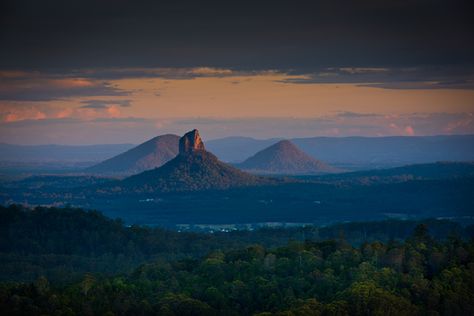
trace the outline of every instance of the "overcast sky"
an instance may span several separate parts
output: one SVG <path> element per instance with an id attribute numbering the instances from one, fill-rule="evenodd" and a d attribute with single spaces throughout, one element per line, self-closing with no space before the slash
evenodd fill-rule
<path id="1" fill-rule="evenodd" d="M 203 1 L 135 1 L 121 0 L 65 1 L 5 0 L 0 6 L 0 142 L 31 144 L 53 143 L 76 144 L 140 142 L 163 133 L 184 133 L 187 129 L 198 128 L 206 139 L 235 135 L 265 137 L 426 135 L 474 133 L 474 25 L 472 0 L 396 0 L 222 1 L 215 3 Z"/>

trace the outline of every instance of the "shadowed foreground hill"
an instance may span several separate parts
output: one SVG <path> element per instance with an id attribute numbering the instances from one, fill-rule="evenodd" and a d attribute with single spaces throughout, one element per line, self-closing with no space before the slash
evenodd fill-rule
<path id="1" fill-rule="evenodd" d="M 243 172 L 231 166 L 219 161 L 213 154 L 207 152 L 197 130 L 193 130 L 182 137 L 179 144 L 180 152 L 178 156 L 161 167 L 153 170 L 147 171 L 123 180 L 112 190 L 138 193 L 149 192 L 192 191 L 214 189 L 220 190 L 228 188 L 272 183 L 276 180 L 259 177 Z"/>
<path id="2" fill-rule="evenodd" d="M 238 168 L 259 173 L 286 174 L 307 174 L 330 173 L 339 171 L 339 170 L 306 154 L 290 141 L 286 140 L 283 140 L 257 153 L 240 164 L 236 165 Z"/>
<path id="3" fill-rule="evenodd" d="M 170 134 L 158 136 L 121 154 L 100 163 L 85 170 L 88 172 L 95 173 L 107 173 L 132 174 L 141 172 L 162 166 L 162 165 L 175 157 L 178 153 L 178 148 L 179 136 Z"/>

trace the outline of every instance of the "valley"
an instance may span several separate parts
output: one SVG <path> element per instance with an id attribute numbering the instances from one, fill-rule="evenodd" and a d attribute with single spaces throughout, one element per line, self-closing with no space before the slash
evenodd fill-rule
<path id="1" fill-rule="evenodd" d="M 0 199 L 3 204 L 20 203 L 31 205 L 71 206 L 98 210 L 113 218 L 121 218 L 129 225 L 135 224 L 165 227 L 176 229 L 180 225 L 260 225 L 257 223 L 308 223 L 320 225 L 349 221 L 381 220 L 394 217 L 408 219 L 435 217 L 461 218 L 473 216 L 474 200 L 469 197 L 474 190 L 474 164 L 470 162 L 448 162 L 411 165 L 387 169 L 347 172 L 326 169 L 326 174 L 312 175 L 291 175 L 287 166 L 301 166 L 309 160 L 309 166 L 320 166 L 303 153 L 285 156 L 285 151 L 268 157 L 277 157 L 278 161 L 287 161 L 279 175 L 275 168 L 272 175 L 251 174 L 219 161 L 217 157 L 207 151 L 197 131 L 192 131 L 181 138 L 180 154 L 162 166 L 127 177 L 113 178 L 109 174 L 57 176 L 37 176 L 1 183 Z M 278 165 L 271 160 L 261 162 L 274 168 Z M 320 173 L 321 169 L 313 169 Z"/>

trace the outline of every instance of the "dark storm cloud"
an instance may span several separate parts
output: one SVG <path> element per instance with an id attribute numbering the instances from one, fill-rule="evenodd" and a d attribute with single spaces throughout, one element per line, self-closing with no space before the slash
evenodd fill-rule
<path id="1" fill-rule="evenodd" d="M 386 82 L 370 84 L 365 84 L 360 86 L 374 87 L 376 88 L 391 89 L 444 89 L 466 89 L 470 90 L 474 89 L 474 80 L 452 80 L 454 81 L 436 82 Z"/>
<path id="2" fill-rule="evenodd" d="M 112 80 L 146 78 L 157 78 L 173 80 L 186 80 L 198 78 L 211 77 L 223 78 L 225 77 L 239 75 L 253 75 L 261 72 L 255 71 L 235 71 L 228 69 L 220 68 L 198 67 L 190 68 L 186 67 L 180 68 L 146 68 L 142 67 L 140 68 L 108 68 L 86 69 L 79 69 L 66 72 L 59 72 L 49 71 L 48 73 L 53 76 L 62 76 L 77 77 L 101 80 Z"/>
<path id="3" fill-rule="evenodd" d="M 0 100 L 19 101 L 49 101 L 79 96 L 77 97 L 88 96 L 122 96 L 129 95 L 129 93 L 123 90 L 111 86 L 107 84 L 99 84 L 89 87 L 58 87 L 50 86 L 38 87 L 31 89 L 24 90 L 20 87 L 19 89 L 6 91 L 0 90 Z"/>
<path id="4" fill-rule="evenodd" d="M 294 84 L 335 83 L 344 83 L 359 84 L 363 86 L 391 89 L 474 89 L 474 68 L 467 66 L 431 66 L 433 67 L 385 68 L 345 67 L 337 68 L 329 68 L 313 73 L 304 73 L 296 71 L 290 71 L 289 74 L 298 75 L 304 75 L 301 77 L 289 78 L 279 82 Z"/>
<path id="5" fill-rule="evenodd" d="M 131 100 L 84 100 L 86 101 L 81 101 L 82 104 L 85 104 L 79 108 L 100 109 L 106 109 L 111 105 L 117 105 L 121 107 L 129 107 L 133 104 Z"/>
<path id="6" fill-rule="evenodd" d="M 1 4 L 0 39 L 3 45 L 0 54 L 0 68 L 19 69 L 68 69 L 106 67 L 195 67 L 204 66 L 251 70 L 262 69 L 296 69 L 312 72 L 329 67 L 401 67 L 425 65 L 474 65 L 474 19 L 472 19 L 473 5 L 471 0 L 341 0 L 285 1 L 223 1 L 219 2 L 185 1 L 101 0 L 67 1 L 5 0 Z"/>
<path id="7" fill-rule="evenodd" d="M 37 72 L 11 72 L 5 71 L 0 73 L 0 100 L 17 101 L 48 101 L 80 96 L 120 96 L 129 95 L 131 92 L 119 88 L 106 81 L 95 80 L 82 78 L 72 78 L 66 75 L 44 75 Z"/>

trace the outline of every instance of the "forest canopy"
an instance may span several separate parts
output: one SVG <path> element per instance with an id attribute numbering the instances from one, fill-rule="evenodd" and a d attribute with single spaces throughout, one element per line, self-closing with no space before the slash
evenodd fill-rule
<path id="1" fill-rule="evenodd" d="M 394 315 L 467 315 L 474 314 L 474 245 L 471 227 L 463 227 L 450 221 L 428 220 L 422 222 L 392 221 L 340 224 L 327 227 L 304 227 L 289 229 L 266 229 L 225 233 L 185 233 L 141 226 L 125 226 L 121 221 L 107 218 L 97 212 L 77 209 L 36 208 L 30 209 L 18 206 L 0 208 L 1 238 L 0 249 L 1 262 L 0 309 L 4 315 L 154 315 Z"/>

